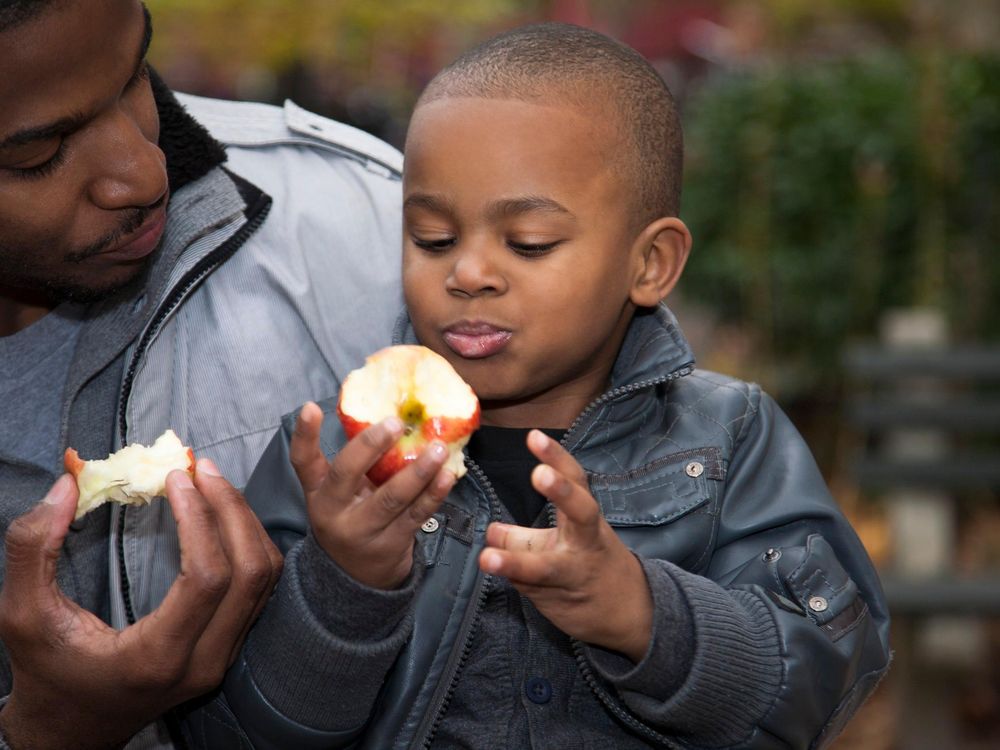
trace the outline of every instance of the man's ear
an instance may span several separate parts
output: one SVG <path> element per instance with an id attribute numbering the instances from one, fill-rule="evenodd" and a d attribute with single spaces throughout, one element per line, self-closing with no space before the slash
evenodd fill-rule
<path id="1" fill-rule="evenodd" d="M 676 284 L 685 266 L 692 244 L 691 232 L 678 217 L 662 217 L 650 223 L 639 235 L 633 248 L 633 256 L 637 261 L 637 271 L 630 293 L 630 299 L 636 306 L 653 307 L 666 297 Z"/>

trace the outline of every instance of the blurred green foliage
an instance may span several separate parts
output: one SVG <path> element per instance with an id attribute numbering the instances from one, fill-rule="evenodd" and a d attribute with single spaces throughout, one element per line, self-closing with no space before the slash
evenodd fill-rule
<path id="1" fill-rule="evenodd" d="M 872 335 L 880 313 L 891 306 L 936 305 L 946 310 L 956 340 L 995 339 L 1000 335 L 1000 132 L 1000 59 L 927 51 L 923 54 L 886 53 L 879 57 L 766 69 L 717 77 L 702 87 L 685 111 L 687 154 L 683 214 L 695 237 L 695 249 L 681 285 L 686 296 L 708 305 L 725 321 L 754 332 L 760 362 L 774 362 L 774 387 L 790 394 L 836 384 L 840 349 L 853 338 Z"/>
<path id="2" fill-rule="evenodd" d="M 332 62 L 345 71 L 366 70 L 373 64 L 372 52 L 377 46 L 396 45 L 405 48 L 424 41 L 429 31 L 445 29 L 459 33 L 466 28 L 480 28 L 486 23 L 499 21 L 533 4 L 521 0 L 312 0 L 146 0 L 155 22 L 166 24 L 165 34 L 156 34 L 163 56 L 168 58 L 195 49 L 206 63 L 231 65 L 237 68 L 256 67 L 279 70 L 297 61 Z"/>

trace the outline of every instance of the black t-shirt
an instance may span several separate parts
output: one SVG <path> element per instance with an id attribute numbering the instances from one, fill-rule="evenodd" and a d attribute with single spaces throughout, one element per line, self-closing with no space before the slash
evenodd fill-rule
<path id="1" fill-rule="evenodd" d="M 530 477 L 532 470 L 540 462 L 528 449 L 525 441 L 531 428 L 509 428 L 489 426 L 481 426 L 472 436 L 468 445 L 468 454 L 483 469 L 499 498 L 519 525 L 532 526 L 547 502 L 546 498 L 532 487 Z M 565 430 L 542 429 L 545 434 L 558 441 L 564 436 Z"/>

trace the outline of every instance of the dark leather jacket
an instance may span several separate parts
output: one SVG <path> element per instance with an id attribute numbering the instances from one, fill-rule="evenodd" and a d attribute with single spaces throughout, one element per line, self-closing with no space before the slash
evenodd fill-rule
<path id="1" fill-rule="evenodd" d="M 882 677 L 889 663 L 888 613 L 876 573 L 859 540 L 831 498 L 804 442 L 781 411 L 757 386 L 693 368 L 691 352 L 667 308 L 636 317 L 616 364 L 608 391 L 583 411 L 562 441 L 588 472 L 591 489 L 606 517 L 626 544 L 642 557 L 669 561 L 679 566 L 682 586 L 699 581 L 743 602 L 753 601 L 752 609 L 767 625 L 779 676 L 763 695 L 751 696 L 764 706 L 746 735 L 731 748 L 820 748 L 833 738 Z M 426 566 L 414 604 L 412 634 L 393 665 L 367 725 L 345 732 L 318 730 L 282 713 L 274 681 L 256 679 L 270 670 L 298 670 L 295 665 L 261 662 L 262 647 L 251 665 L 239 658 L 226 682 L 226 698 L 256 748 L 327 747 L 401 748 L 427 746 L 458 677 L 469 637 L 481 607 L 484 577 L 476 564 L 487 524 L 498 515 L 497 501 L 474 466 L 438 514 L 440 533 L 419 535 L 420 556 Z M 626 727 L 654 747 L 693 748 L 708 745 L 699 729 L 719 722 L 719 710 L 752 698 L 705 661 L 726 650 L 732 635 L 713 632 L 700 612 L 693 611 L 698 649 L 689 679 L 674 702 L 685 731 L 669 732 L 642 719 L 625 698 L 600 683 L 581 648 L 579 665 L 601 703 Z M 288 499 L 289 487 L 298 487 L 286 455 L 293 422 L 289 419 L 266 453 L 246 492 L 265 525 L 285 550 L 300 540 L 307 527 L 301 495 Z M 281 638 L 304 638 L 316 624 L 300 594 L 275 595 L 258 628 Z M 344 441 L 336 419 L 324 421 L 324 446 L 332 451 Z M 412 341 L 412 329 L 398 330 L 397 339 Z"/>

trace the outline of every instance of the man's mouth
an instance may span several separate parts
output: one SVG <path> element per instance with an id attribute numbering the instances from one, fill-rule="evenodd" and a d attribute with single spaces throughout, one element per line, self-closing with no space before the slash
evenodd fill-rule
<path id="1" fill-rule="evenodd" d="M 78 264 L 96 256 L 115 262 L 141 259 L 147 256 L 155 250 L 159 243 L 166 225 L 166 212 L 167 194 L 155 203 L 143 209 L 137 209 L 130 214 L 114 232 L 84 249 L 68 255 L 67 259 Z"/>
<path id="2" fill-rule="evenodd" d="M 471 359 L 485 358 L 497 354 L 507 345 L 513 335 L 511 331 L 486 322 L 476 321 L 462 321 L 444 328 L 442 336 L 448 347 L 464 358 Z"/>

